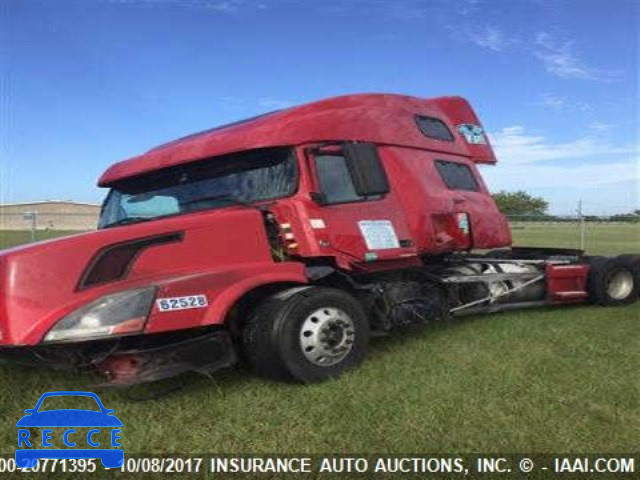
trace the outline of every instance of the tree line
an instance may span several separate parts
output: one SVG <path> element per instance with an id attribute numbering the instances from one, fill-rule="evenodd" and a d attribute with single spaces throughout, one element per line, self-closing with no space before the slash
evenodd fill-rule
<path id="1" fill-rule="evenodd" d="M 544 198 L 534 196 L 524 191 L 507 192 L 503 190 L 492 195 L 500 211 L 506 215 L 515 217 L 519 220 L 524 221 L 575 221 L 575 216 L 563 216 L 553 215 L 548 213 L 549 203 Z M 621 222 L 628 222 L 633 223 L 640 222 L 640 208 L 626 214 L 606 215 L 608 216 L 585 215 L 582 218 L 586 221 Z"/>

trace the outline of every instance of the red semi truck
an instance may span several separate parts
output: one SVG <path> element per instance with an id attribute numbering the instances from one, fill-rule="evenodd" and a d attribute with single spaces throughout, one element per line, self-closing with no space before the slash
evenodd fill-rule
<path id="1" fill-rule="evenodd" d="M 604 305 L 626 304 L 638 299 L 639 261 L 638 256 L 592 257 L 577 249 L 511 247 L 510 229 L 481 178 L 477 165 L 497 162 L 478 118 L 466 100 L 458 97 L 423 99 L 397 95 L 368 94 L 337 97 L 279 111 L 183 137 L 108 168 L 98 183 L 109 190 L 95 232 L 0 251 L 0 358 L 61 368 L 90 369 L 105 375 L 110 385 L 127 385 L 169 377 L 187 371 L 209 372 L 243 359 L 262 375 L 310 383 L 338 375 L 363 360 L 371 334 L 459 315 L 547 305 L 559 306 L 588 302 Z"/>

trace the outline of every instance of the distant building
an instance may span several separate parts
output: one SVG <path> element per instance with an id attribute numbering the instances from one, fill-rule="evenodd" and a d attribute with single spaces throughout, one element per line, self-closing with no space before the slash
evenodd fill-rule
<path id="1" fill-rule="evenodd" d="M 0 205 L 0 230 L 30 230 L 34 225 L 37 230 L 49 230 L 82 231 L 95 229 L 97 224 L 100 209 L 100 205 L 95 204 L 53 200 L 51 201 L 43 201 Z"/>

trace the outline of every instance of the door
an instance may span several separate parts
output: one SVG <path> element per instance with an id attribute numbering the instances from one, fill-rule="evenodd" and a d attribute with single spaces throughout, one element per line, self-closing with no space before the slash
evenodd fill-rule
<path id="1" fill-rule="evenodd" d="M 309 213 L 311 217 L 316 217 L 324 223 L 325 227 L 323 234 L 327 251 L 331 250 L 342 265 L 349 265 L 396 259 L 414 259 L 417 255 L 413 240 L 410 235 L 403 211 L 392 188 L 385 193 L 367 194 L 357 182 L 354 185 L 354 169 L 356 175 L 363 176 L 345 154 L 344 147 L 334 146 L 308 150 L 308 156 L 313 186 L 316 191 L 313 196 L 315 203 Z M 383 163 L 376 151 L 377 164 L 369 159 L 366 164 L 367 176 L 371 177 L 372 171 L 380 167 L 379 175 L 386 175 Z"/>

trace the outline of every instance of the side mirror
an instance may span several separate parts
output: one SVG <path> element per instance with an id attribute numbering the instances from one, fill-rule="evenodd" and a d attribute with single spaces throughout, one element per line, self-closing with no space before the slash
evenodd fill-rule
<path id="1" fill-rule="evenodd" d="M 379 156 L 376 145 L 371 143 L 343 143 L 343 150 L 345 159 L 356 193 L 360 196 L 368 196 L 385 194 L 389 192 L 390 188 L 387 176 Z"/>

